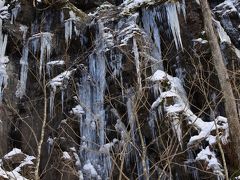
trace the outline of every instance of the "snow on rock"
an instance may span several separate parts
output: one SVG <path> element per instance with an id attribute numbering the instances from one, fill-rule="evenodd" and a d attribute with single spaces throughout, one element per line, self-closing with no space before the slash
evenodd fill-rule
<path id="1" fill-rule="evenodd" d="M 47 62 L 46 66 L 47 70 L 47 72 L 49 75 L 50 77 L 51 75 L 52 72 L 51 71 L 52 67 L 57 66 L 61 66 L 65 64 L 65 61 L 63 60 L 55 60 L 53 61 Z"/>
<path id="2" fill-rule="evenodd" d="M 13 149 L 13 150 L 6 154 L 3 158 L 3 160 L 0 159 L 0 180 L 1 178 L 2 177 L 11 180 L 27 180 L 27 178 L 22 176 L 22 172 L 23 173 L 26 171 L 30 172 L 31 171 L 32 171 L 34 166 L 34 162 L 32 162 L 36 159 L 34 156 L 30 156 L 26 154 L 23 153 L 20 149 L 16 148 Z M 4 168 L 7 167 L 7 170 Z M 17 165 L 19 166 L 16 166 Z"/>
<path id="3" fill-rule="evenodd" d="M 108 143 L 105 144 L 100 147 L 99 152 L 106 154 L 110 154 L 111 149 L 114 145 L 114 144 L 118 142 L 118 140 L 114 138 L 112 142 Z"/>
<path id="4" fill-rule="evenodd" d="M 56 89 L 56 87 L 61 87 L 65 86 L 67 82 L 65 81 L 67 81 L 71 78 L 70 77 L 72 74 L 76 69 L 72 69 L 74 70 L 65 71 L 58 75 L 52 79 L 50 80 L 49 84 L 51 85 L 52 89 Z"/>
<path id="5" fill-rule="evenodd" d="M 65 160 L 71 160 L 72 159 L 68 152 L 64 151 L 63 154 L 62 158 Z"/>
<path id="6" fill-rule="evenodd" d="M 130 13 L 128 12 L 143 5 L 144 4 L 152 4 L 155 2 L 152 0 L 124 0 L 124 3 L 123 1 L 122 6 L 124 7 L 124 11 L 123 9 L 122 14 Z"/>
<path id="7" fill-rule="evenodd" d="M 239 2 L 236 0 L 225 0 L 225 1 L 217 5 L 213 10 L 214 11 L 218 13 L 221 13 L 223 16 L 232 12 L 238 12 L 235 5 L 236 4 Z"/>
<path id="8" fill-rule="evenodd" d="M 202 160 L 208 163 L 207 170 L 210 169 L 214 170 L 213 171 L 213 173 L 217 174 L 223 178 L 224 178 L 224 176 L 222 172 L 223 170 L 221 165 L 216 157 L 216 154 L 212 151 L 211 151 L 209 146 L 205 147 L 207 148 L 201 150 L 197 155 L 196 160 Z"/>
<path id="9" fill-rule="evenodd" d="M 48 65 L 64 65 L 65 64 L 64 60 L 54 60 L 56 61 L 51 61 L 46 64 Z"/>
<path id="10" fill-rule="evenodd" d="M 58 87 L 60 87 L 63 93 L 63 90 L 67 87 L 68 83 L 68 82 L 70 78 L 74 71 L 75 73 L 76 69 L 71 69 L 73 70 L 68 70 L 63 72 L 55 77 L 49 81 L 50 87 L 51 85 L 50 100 L 50 106 L 49 104 L 50 112 L 50 117 L 53 117 L 54 104 L 55 96 L 57 88 Z M 62 97 L 62 105 L 64 100 Z"/>
<path id="11" fill-rule="evenodd" d="M 9 180 L 28 180 L 26 178 L 21 175 L 21 174 L 16 171 L 12 171 L 10 172 L 6 172 L 8 176 Z"/>
<path id="12" fill-rule="evenodd" d="M 11 151 L 4 156 L 4 159 L 8 159 L 17 154 L 21 154 L 22 153 L 21 149 L 15 148 L 13 148 L 12 151 Z"/>
<path id="13" fill-rule="evenodd" d="M 85 173 L 89 174 L 91 177 L 97 177 L 98 175 L 97 171 L 95 169 L 91 163 L 89 162 L 91 161 L 87 161 L 87 162 L 83 167 L 83 171 L 84 169 Z"/>
<path id="14" fill-rule="evenodd" d="M 1 20 L 5 19 L 9 19 L 10 14 L 8 13 L 8 9 L 10 5 L 5 5 L 5 0 L 0 0 L 0 18 Z"/>
<path id="15" fill-rule="evenodd" d="M 196 42 L 201 44 L 205 44 L 209 42 L 206 40 L 201 39 L 203 38 L 197 38 L 199 39 L 194 39 L 191 41 Z"/>
<path id="16" fill-rule="evenodd" d="M 0 167 L 0 178 L 4 178 L 8 179 L 8 175 L 7 172 Z"/>

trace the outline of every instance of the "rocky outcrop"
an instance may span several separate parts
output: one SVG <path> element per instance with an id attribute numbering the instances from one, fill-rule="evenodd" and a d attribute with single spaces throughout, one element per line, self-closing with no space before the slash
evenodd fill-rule
<path id="1" fill-rule="evenodd" d="M 216 143 L 219 136 L 225 153 L 230 172 L 235 173 L 235 164 L 231 162 L 234 157 L 228 135 L 228 126 L 224 111 L 219 84 L 211 59 L 208 42 L 204 31 L 201 12 L 197 1 L 153 1 L 149 0 L 117 1 L 46 1 L 6 1 L 11 6 L 3 6 L 4 2 L 0 0 L 0 6 L 8 9 L 6 18 L 0 17 L 3 22 L 2 37 L 8 35 L 6 51 L 0 51 L 0 75 L 1 79 L 7 71 L 7 83 L 0 79 L 0 90 L 3 94 L 0 109 L 0 137 L 2 141 L 0 155 L 4 155 L 11 149 L 18 152 L 9 158 L 4 158 L 0 171 L 15 172 L 28 179 L 33 179 L 34 161 L 22 166 L 29 154 L 37 157 L 37 149 L 41 133 L 45 134 L 41 150 L 40 179 L 158 179 L 179 179 L 224 178 L 220 154 Z M 213 22 L 216 28 L 227 67 L 233 71 L 232 75 L 234 84 L 239 81 L 237 77 L 239 56 L 239 30 L 238 26 L 239 2 L 232 0 L 211 2 L 215 18 Z M 42 127 L 44 116 L 47 116 L 46 126 Z M 4 172 L 2 178 L 10 178 Z M 9 62 L 1 61 L 8 56 Z M 0 45 L 4 46 L 4 41 L 0 39 Z M 44 109 L 47 105 L 47 114 L 44 114 Z M 236 98 L 239 91 L 236 86 Z M 219 130 L 220 134 L 215 133 Z"/>

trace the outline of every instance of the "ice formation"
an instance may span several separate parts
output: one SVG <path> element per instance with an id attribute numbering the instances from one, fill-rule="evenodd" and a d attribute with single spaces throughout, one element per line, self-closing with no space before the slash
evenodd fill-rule
<path id="1" fill-rule="evenodd" d="M 65 41 L 67 45 L 70 42 L 68 41 L 72 39 L 72 35 L 73 29 L 77 37 L 79 34 L 80 33 L 75 24 L 77 20 L 78 22 L 79 20 L 79 19 L 73 11 L 69 11 L 69 19 L 65 20 L 65 25 L 64 23 L 65 29 Z"/>
<path id="2" fill-rule="evenodd" d="M 22 56 L 20 60 L 21 67 L 20 80 L 18 84 L 16 93 L 16 97 L 21 98 L 25 95 L 26 91 L 26 86 L 28 74 L 28 70 L 29 48 L 30 44 L 34 44 L 33 45 L 40 40 L 41 45 L 40 48 L 39 76 L 41 77 L 42 73 L 42 69 L 44 65 L 45 68 L 45 59 L 47 63 L 48 62 L 50 61 L 51 48 L 52 34 L 48 32 L 44 32 L 36 34 L 35 34 L 27 40 L 26 41 L 22 50 Z M 26 37 L 27 28 L 23 28 L 23 37 Z M 37 50 L 37 46 L 33 46 L 33 51 L 35 54 Z M 26 40 L 24 39 L 23 39 L 24 41 Z"/>
<path id="3" fill-rule="evenodd" d="M 168 23 L 171 29 L 172 34 L 174 38 L 175 45 L 177 49 L 183 49 L 182 41 L 181 38 L 180 27 L 179 23 L 178 16 L 177 8 L 175 3 L 166 3 L 166 9 L 167 13 Z"/>
<path id="4" fill-rule="evenodd" d="M 8 36 L 3 34 L 2 30 L 2 26 L 3 20 L 8 18 L 8 6 L 4 6 L 5 2 L 5 0 L 1 0 L 0 3 L 0 105 L 2 102 L 3 94 L 3 90 L 7 87 L 8 79 L 8 75 L 6 71 L 6 67 L 9 60 L 7 56 L 5 56 L 5 54 L 7 43 Z"/>
<path id="5" fill-rule="evenodd" d="M 75 69 L 71 69 L 73 70 L 65 71 L 55 77 L 49 81 L 49 85 L 51 86 L 50 99 L 50 106 L 49 104 L 50 112 L 50 118 L 52 118 L 54 114 L 54 104 L 55 96 L 57 89 L 58 86 L 63 92 L 66 87 L 67 87 L 68 83 L 69 80 L 71 76 L 74 72 L 75 71 L 77 70 Z M 62 97 L 62 105 L 64 100 Z"/>

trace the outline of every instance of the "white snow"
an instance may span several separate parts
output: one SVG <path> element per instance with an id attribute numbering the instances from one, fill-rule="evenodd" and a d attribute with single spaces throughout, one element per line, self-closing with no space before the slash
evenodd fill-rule
<path id="1" fill-rule="evenodd" d="M 194 42 L 200 42 L 198 43 L 205 44 L 209 42 L 206 40 L 201 39 L 203 38 L 197 38 L 199 39 L 195 39 L 191 40 Z"/>
<path id="2" fill-rule="evenodd" d="M 1 20 L 5 19 L 9 19 L 9 15 L 10 16 L 8 12 L 8 9 L 10 5 L 8 4 L 9 5 L 5 5 L 5 0 L 0 0 L 0 18 Z"/>
<path id="3" fill-rule="evenodd" d="M 73 108 L 72 109 L 71 113 L 72 113 L 77 116 L 80 116 L 85 113 L 85 112 L 82 107 L 81 105 L 78 105 Z"/>
<path id="4" fill-rule="evenodd" d="M 202 160 L 207 162 L 208 164 L 207 170 L 210 169 L 212 169 L 214 173 L 218 174 L 218 176 L 224 177 L 223 173 L 221 172 L 223 171 L 221 165 L 218 161 L 216 157 L 216 154 L 212 151 L 210 149 L 208 145 L 205 149 L 202 149 L 202 151 L 198 153 L 197 158 L 196 156 L 196 160 Z"/>
<path id="5" fill-rule="evenodd" d="M 110 154 L 110 152 L 111 148 L 115 145 L 114 144 L 118 142 L 118 140 L 117 139 L 113 139 L 113 141 L 109 143 L 107 143 L 101 146 L 99 150 L 99 152 L 106 154 Z"/>
<path id="6" fill-rule="evenodd" d="M 19 154 L 23 152 L 21 150 L 17 148 L 13 148 L 12 151 L 11 151 L 4 156 L 5 159 L 8 159 L 17 154 Z"/>
<path id="7" fill-rule="evenodd" d="M 72 69 L 74 70 L 65 71 L 55 77 L 49 81 L 50 87 L 51 85 L 50 100 L 50 106 L 49 104 L 50 112 L 50 117 L 53 117 L 54 103 L 55 96 L 57 88 L 58 87 L 60 87 L 62 90 L 63 93 L 63 89 L 66 88 L 66 87 L 68 83 L 68 79 L 69 81 L 70 77 L 72 74 L 76 69 Z M 62 97 L 62 105 L 64 100 Z"/>
<path id="8" fill-rule="evenodd" d="M 7 172 L 0 167 L 0 177 L 2 177 L 8 179 L 8 177 Z"/>
<path id="9" fill-rule="evenodd" d="M 63 60 L 54 60 L 56 61 L 51 61 L 46 64 L 48 65 L 64 65 L 65 63 L 65 61 Z"/>
<path id="10" fill-rule="evenodd" d="M 53 89 L 56 89 L 56 87 L 60 87 L 64 85 L 64 83 L 67 83 L 63 81 L 68 80 L 69 80 L 71 75 L 72 75 L 72 73 L 77 69 L 72 69 L 74 70 L 65 71 L 55 77 L 51 80 L 50 81 L 49 83 Z"/>
<path id="11" fill-rule="evenodd" d="M 86 173 L 90 174 L 92 178 L 93 177 L 97 177 L 98 176 L 97 172 L 93 166 L 90 162 L 89 160 L 83 167 L 83 170 L 87 172 Z"/>
<path id="12" fill-rule="evenodd" d="M 8 176 L 9 180 L 28 180 L 22 176 L 21 175 L 21 174 L 16 171 L 12 171 L 10 172 L 6 172 Z"/>
<path id="13" fill-rule="evenodd" d="M 124 0 L 124 3 L 123 1 L 122 6 L 124 7 L 124 11 L 123 9 L 122 14 L 130 13 L 128 12 L 134 9 L 139 7 L 144 4 L 153 4 L 150 2 L 153 2 L 153 0 Z"/>
<path id="14" fill-rule="evenodd" d="M 68 152 L 64 151 L 63 154 L 62 158 L 66 160 L 71 160 L 71 157 Z"/>
<path id="15" fill-rule="evenodd" d="M 238 0 L 226 0 L 222 3 L 221 3 L 214 8 L 213 11 L 217 12 L 221 12 L 221 13 L 223 16 L 232 12 L 237 12 L 238 14 L 238 9 L 237 11 L 236 6 L 238 2 Z"/>

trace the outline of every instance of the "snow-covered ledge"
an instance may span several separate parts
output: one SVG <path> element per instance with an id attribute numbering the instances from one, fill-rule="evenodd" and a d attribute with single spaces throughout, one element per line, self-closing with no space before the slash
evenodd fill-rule
<path id="1" fill-rule="evenodd" d="M 211 135 L 211 132 L 217 129 L 221 130 L 222 134 L 218 136 L 223 144 L 225 144 L 228 142 L 229 132 L 228 123 L 226 118 L 221 116 L 216 117 L 214 121 L 208 122 L 203 121 L 202 119 L 198 117 L 191 111 L 188 100 L 180 79 L 176 77 L 172 77 L 163 71 L 157 70 L 152 76 L 148 78 L 151 82 L 157 85 L 154 90 L 156 94 L 160 95 L 152 105 L 151 109 L 155 109 L 163 103 L 164 110 L 167 115 L 171 117 L 174 115 L 174 118 L 172 118 L 172 127 L 176 134 L 181 145 L 182 143 L 182 138 L 181 119 L 175 117 L 179 117 L 180 113 L 187 120 L 188 124 L 192 126 L 198 131 L 198 135 L 192 136 L 189 141 L 188 144 L 189 147 L 194 146 L 192 145 L 198 146 L 200 142 L 204 140 L 208 142 L 209 145 L 201 150 L 197 155 L 196 160 L 202 160 L 207 162 L 208 166 L 207 168 L 210 169 L 219 176 L 223 176 L 222 171 L 221 165 L 216 157 L 215 153 L 209 148 L 216 143 L 217 136 Z"/>

